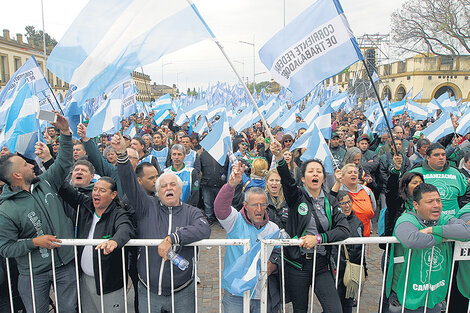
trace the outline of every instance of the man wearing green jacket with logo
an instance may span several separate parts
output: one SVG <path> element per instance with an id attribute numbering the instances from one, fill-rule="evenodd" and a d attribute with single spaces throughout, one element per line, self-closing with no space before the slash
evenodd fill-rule
<path id="1" fill-rule="evenodd" d="M 456 169 L 450 166 L 446 159 L 446 156 L 444 148 L 441 144 L 436 143 L 429 146 L 426 153 L 426 158 L 423 162 L 422 166 L 412 169 L 411 172 L 420 172 L 424 177 L 424 182 L 436 186 L 440 195 L 442 201 L 443 213 L 453 216 L 458 214 L 459 208 L 469 202 L 468 195 L 469 184 L 465 176 Z"/>
<path id="2" fill-rule="evenodd" d="M 422 183 L 413 190 L 413 203 L 416 213 L 408 212 L 401 215 L 397 220 L 394 231 L 394 236 L 399 240 L 401 244 L 393 244 L 391 249 L 390 260 L 387 276 L 387 293 L 390 303 L 390 312 L 401 312 L 401 306 L 405 306 L 405 312 L 423 312 L 426 305 L 428 313 L 439 313 L 441 308 L 440 304 L 446 297 L 448 292 L 452 260 L 452 245 L 444 239 L 470 240 L 470 226 L 463 221 L 442 213 L 442 203 L 436 187 L 426 183 Z"/>
<path id="3" fill-rule="evenodd" d="M 51 249 L 54 249 L 55 272 L 57 285 L 57 308 L 62 312 L 75 312 L 77 307 L 77 298 L 73 248 L 69 246 L 60 247 L 60 238 L 74 238 L 72 221 L 66 216 L 62 202 L 57 193 L 70 171 L 73 160 L 73 146 L 68 121 L 61 115 L 57 113 L 57 122 L 52 124 L 61 131 L 60 146 L 56 160 L 46 172 L 36 177 L 33 171 L 33 166 L 26 163 L 24 159 L 14 154 L 7 154 L 0 158 L 0 179 L 6 183 L 0 198 L 0 255 L 4 257 L 15 258 L 17 262 L 20 275 L 18 279 L 18 290 L 28 312 L 33 312 L 33 301 L 31 289 L 30 268 L 28 253 L 31 253 L 31 263 L 34 286 L 34 302 L 38 313 L 48 312 L 48 304 L 50 287 L 52 282 L 52 256 Z M 36 153 L 40 158 L 47 148 L 43 145 L 36 144 Z"/>

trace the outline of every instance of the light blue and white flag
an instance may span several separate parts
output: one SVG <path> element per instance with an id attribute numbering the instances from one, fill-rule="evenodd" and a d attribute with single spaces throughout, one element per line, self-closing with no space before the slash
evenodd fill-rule
<path id="1" fill-rule="evenodd" d="M 235 295 L 242 296 L 244 292 L 250 290 L 250 293 L 256 297 L 261 295 L 255 293 L 255 288 L 258 282 L 261 269 L 261 241 L 257 241 L 248 252 L 237 258 L 235 262 L 226 267 L 223 272 L 222 283 L 222 288 Z M 280 231 L 278 230 L 262 238 L 265 239 L 280 239 Z M 267 252 L 269 256 L 272 251 L 273 247 L 269 247 Z"/>
<path id="2" fill-rule="evenodd" d="M 12 153 L 17 152 L 32 160 L 35 160 L 34 146 L 38 139 L 38 122 L 36 118 L 36 115 L 39 110 L 40 106 L 38 97 L 32 94 L 29 84 L 24 84 L 15 96 L 9 110 L 5 120 L 5 127 L 0 134 L 0 147 L 7 146 Z"/>
<path id="3" fill-rule="evenodd" d="M 119 131 L 120 127 L 122 104 L 122 93 L 119 89 L 113 94 L 109 95 L 107 99 L 99 107 L 94 113 L 90 119 L 87 128 L 86 136 L 92 138 L 101 135 L 102 133 L 106 133 L 110 132 L 115 133 Z"/>
<path id="4" fill-rule="evenodd" d="M 301 160 L 304 162 L 311 159 L 318 159 L 322 161 L 324 166 L 327 173 L 332 173 L 335 171 L 333 169 L 332 156 L 328 146 L 319 128 L 316 123 L 312 123 L 308 130 L 299 138 L 293 144 L 290 149 L 290 152 L 298 148 L 307 148 L 303 155 L 302 153 Z"/>
<path id="5" fill-rule="evenodd" d="M 424 107 L 417 103 L 411 100 L 409 100 L 407 106 L 407 111 L 409 116 L 414 120 L 426 120 L 428 116 L 428 111 L 426 107 Z"/>
<path id="6" fill-rule="evenodd" d="M 459 124 L 457 128 L 456 129 L 456 133 L 457 133 L 463 136 L 470 132 L 470 114 L 466 113 L 468 114 L 463 115 L 463 117 L 459 120 Z"/>
<path id="7" fill-rule="evenodd" d="M 298 111 L 297 107 L 293 106 L 283 114 L 276 122 L 277 126 L 281 127 L 287 130 L 295 131 L 296 117 L 296 113 L 297 115 Z"/>
<path id="8" fill-rule="evenodd" d="M 271 73 L 275 81 L 291 90 L 294 101 L 298 101 L 315 88 L 315 86 L 327 78 L 335 75 L 359 60 L 363 60 L 363 56 L 338 0 L 318 0 L 303 12 L 279 32 L 272 37 L 259 51 L 260 59 Z"/>
<path id="9" fill-rule="evenodd" d="M 171 101 L 171 96 L 168 92 L 167 94 L 162 96 L 156 100 L 155 99 L 155 103 L 152 105 L 152 109 L 157 109 L 162 106 L 164 106 L 171 105 L 172 99 Z"/>
<path id="10" fill-rule="evenodd" d="M 47 66 L 51 71 L 63 80 L 78 87 L 76 96 L 78 100 L 96 97 L 103 93 L 107 88 L 128 75 L 138 67 L 158 61 L 162 56 L 192 44 L 211 37 L 207 27 L 202 23 L 194 4 L 179 0 L 169 2 L 165 0 L 91 0 L 80 13 L 52 52 L 48 59 Z"/>
<path id="11" fill-rule="evenodd" d="M 381 80 L 380 79 L 380 78 L 376 71 L 374 71 L 372 75 L 372 82 L 374 83 Z"/>
<path id="12" fill-rule="evenodd" d="M 338 111 L 344 107 L 348 99 L 348 94 L 349 93 L 345 92 L 344 93 L 340 93 L 333 97 L 327 100 L 327 103 L 322 107 L 321 114 L 325 114 L 332 113 L 336 111 Z"/>
<path id="13" fill-rule="evenodd" d="M 232 149 L 231 137 L 229 129 L 229 124 L 226 117 L 226 113 L 222 113 L 218 121 L 212 125 L 212 129 L 200 143 L 201 146 L 222 166 L 224 165 L 228 152 Z"/>
<path id="14" fill-rule="evenodd" d="M 204 115 L 207 113 L 208 109 L 208 105 L 206 101 L 204 100 L 197 100 L 192 104 L 188 107 L 183 108 L 184 111 L 186 116 L 191 119 L 192 117 L 196 117 L 200 115 Z"/>
<path id="15" fill-rule="evenodd" d="M 421 89 L 417 95 L 413 97 L 412 101 L 413 100 L 417 100 L 422 99 L 423 95 L 423 89 Z"/>
<path id="16" fill-rule="evenodd" d="M 446 135 L 450 134 L 454 132 L 454 128 L 449 113 L 443 112 L 439 118 L 432 124 L 423 130 L 422 134 L 433 143 Z"/>
<path id="17" fill-rule="evenodd" d="M 412 86 L 406 94 L 404 98 L 404 99 L 411 98 L 412 96 L 413 91 L 413 87 Z"/>
<path id="18" fill-rule="evenodd" d="M 391 116 L 394 116 L 399 115 L 404 113 L 406 102 L 406 98 L 404 98 L 404 99 L 398 102 L 397 102 L 390 104 L 390 108 L 393 115 Z"/>
<path id="19" fill-rule="evenodd" d="M 133 121 L 129 126 L 124 132 L 123 135 L 127 135 L 131 137 L 132 138 L 134 138 L 135 137 L 137 133 L 135 124 Z"/>
<path id="20" fill-rule="evenodd" d="M 12 76 L 0 93 L 0 130 L 4 127 L 7 113 L 17 94 L 25 84 L 28 84 L 32 94 L 38 97 L 41 109 L 50 111 L 54 109 L 58 110 L 58 105 L 50 88 L 50 86 L 43 74 L 34 56 L 31 56 Z M 49 104 L 52 103 L 53 107 Z"/>
<path id="21" fill-rule="evenodd" d="M 153 118 L 156 125 L 160 126 L 163 121 L 170 118 L 170 113 L 168 108 L 164 108 L 155 112 L 155 114 Z"/>
<path id="22" fill-rule="evenodd" d="M 243 130 L 252 126 L 252 125 L 255 121 L 254 119 L 258 116 L 256 110 L 255 112 L 251 106 L 250 106 L 246 108 L 243 112 L 239 113 L 237 118 L 233 118 L 231 122 L 231 126 L 235 131 L 239 132 Z"/>

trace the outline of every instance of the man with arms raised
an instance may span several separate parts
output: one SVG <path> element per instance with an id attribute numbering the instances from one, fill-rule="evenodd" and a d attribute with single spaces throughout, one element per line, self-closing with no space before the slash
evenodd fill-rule
<path id="1" fill-rule="evenodd" d="M 188 267 L 184 272 L 177 267 L 173 268 L 175 298 L 174 305 L 175 312 L 194 312 L 195 308 L 194 295 L 194 287 L 193 264 L 194 248 L 185 246 L 190 243 L 209 238 L 210 234 L 210 226 L 199 209 L 182 202 L 180 198 L 182 191 L 182 183 L 178 176 L 172 173 L 164 173 L 156 180 L 156 189 L 157 197 L 148 195 L 138 182 L 132 166 L 129 162 L 123 137 L 119 132 L 112 139 L 111 144 L 116 149 L 118 156 L 118 162 L 117 167 L 123 190 L 134 208 L 137 221 L 137 238 L 165 239 L 158 247 L 149 247 L 149 282 L 147 279 L 145 250 L 140 248 L 137 266 L 140 279 L 138 284 L 139 304 L 139 312 L 147 312 L 148 305 L 147 288 L 150 288 L 150 294 L 151 312 L 171 311 L 171 283 L 170 264 L 167 260 L 168 250 L 173 249 L 190 263 Z"/>

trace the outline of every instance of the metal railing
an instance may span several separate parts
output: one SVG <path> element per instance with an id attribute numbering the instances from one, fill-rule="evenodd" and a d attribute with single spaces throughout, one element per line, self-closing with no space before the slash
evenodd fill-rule
<path id="1" fill-rule="evenodd" d="M 269 259 L 268 246 L 281 246 L 281 259 L 284 259 L 284 246 L 298 246 L 302 241 L 298 239 L 270 239 L 261 241 L 261 271 L 258 282 L 261 286 L 261 293 L 260 304 L 262 313 L 267 312 L 267 299 L 268 295 L 267 278 L 267 263 Z M 208 239 L 195 242 L 189 245 L 194 247 L 194 276 L 197 276 L 198 261 L 197 254 L 197 247 L 204 246 L 218 246 L 218 273 L 219 293 L 218 302 L 219 312 L 222 312 L 222 247 L 233 245 L 243 246 L 245 253 L 250 249 L 250 239 Z M 365 237 L 359 238 L 355 237 L 339 242 L 323 244 L 338 246 L 337 265 L 339 265 L 343 245 L 362 245 L 361 254 L 361 270 L 359 281 L 359 287 L 356 312 L 360 312 L 361 303 L 362 271 L 366 245 L 381 244 L 386 244 L 385 255 L 389 254 L 390 243 L 399 243 L 395 237 Z M 78 246 L 95 246 L 107 240 L 99 239 L 63 239 L 61 245 L 66 246 L 73 246 L 75 257 L 75 270 L 78 299 L 78 308 L 80 313 L 82 312 L 80 294 L 79 269 Z M 127 284 L 127 272 L 125 247 L 136 246 L 145 248 L 147 281 L 149 281 L 148 247 L 157 246 L 161 243 L 162 239 L 132 239 L 121 249 L 122 257 L 123 285 L 125 291 Z M 455 246 L 448 292 L 446 312 L 448 311 L 454 271 L 455 261 L 470 261 L 470 243 L 456 242 Z M 57 298 L 56 272 L 54 258 L 54 250 L 51 250 L 51 261 L 52 265 L 54 300 L 56 307 L 56 312 L 60 312 L 60 305 Z M 317 255 L 317 247 L 315 247 L 313 255 L 312 281 L 310 307 L 312 313 L 314 306 L 315 267 Z M 101 312 L 105 312 L 103 297 L 103 288 L 101 258 L 101 250 L 98 254 L 100 296 L 101 304 Z M 9 291 L 11 312 L 14 312 L 13 301 L 12 280 L 9 262 L 6 258 L 7 276 Z M 382 312 L 383 300 L 385 289 L 388 258 L 386 256 L 382 279 L 379 312 Z M 285 293 L 284 262 L 281 262 L 282 305 L 282 312 L 286 312 Z M 32 295 L 33 312 L 36 313 L 34 286 L 34 278 L 31 263 L 31 252 L 29 258 L 30 278 Z M 246 290 L 243 301 L 243 312 L 250 312 L 250 293 Z M 406 267 L 405 287 L 403 300 L 406 304 L 406 299 L 411 250 L 410 250 Z M 173 267 L 172 263 L 171 268 L 171 284 L 172 312 L 174 312 L 174 296 Z M 129 312 L 127 294 L 124 290 L 125 313 Z M 197 292 L 197 285 L 195 282 L 195 311 L 198 311 Z M 150 288 L 147 288 L 147 296 L 148 300 L 147 307 L 150 313 Z M 338 287 L 339 273 L 337 269 L 335 286 Z M 430 261 L 434 256 L 434 247 L 432 247 Z M 432 271 L 433 262 L 430 262 L 430 274 Z M 427 305 L 429 295 L 429 291 L 425 300 Z M 429 284 L 431 283 L 431 273 L 429 277 Z M 136 293 L 138 287 L 134 286 Z M 468 310 L 470 313 L 470 302 Z M 404 305 L 401 310 L 404 312 Z M 427 313 L 427 308 L 423 311 Z"/>
<path id="2" fill-rule="evenodd" d="M 221 247 L 234 245 L 243 246 L 244 253 L 250 249 L 250 239 L 206 239 L 187 245 L 194 247 L 194 277 L 197 277 L 197 247 L 202 246 L 218 246 L 218 265 L 219 287 L 219 312 L 222 312 L 222 260 Z M 75 270 L 78 300 L 78 307 L 79 313 L 82 312 L 80 295 L 79 270 L 79 262 L 77 246 L 96 246 L 101 243 L 107 241 L 103 239 L 61 239 L 61 246 L 74 246 Z M 153 246 L 158 246 L 162 241 L 162 239 L 131 239 L 121 250 L 122 257 L 123 285 L 125 290 L 127 283 L 127 277 L 126 256 L 125 247 L 136 246 L 141 247 L 145 249 L 147 282 L 149 282 L 149 272 L 148 247 Z M 56 313 L 60 312 L 60 304 L 57 298 L 56 269 L 54 259 L 54 248 L 51 251 L 53 282 L 53 289 L 55 308 Z M 99 276 L 101 312 L 105 312 L 103 297 L 103 288 L 101 258 L 101 250 L 99 250 L 98 256 Z M 12 280 L 9 261 L 7 257 L 6 261 L 8 285 L 9 291 L 11 312 L 14 313 Z M 31 253 L 28 253 L 29 263 L 30 279 L 32 294 L 33 312 L 36 313 L 36 305 L 34 289 L 34 277 L 32 269 Z M 171 281 L 172 313 L 174 313 L 174 292 L 173 269 L 173 263 L 170 261 Z M 243 306 L 245 312 L 249 312 L 250 298 L 249 290 L 244 293 Z M 128 312 L 128 304 L 127 293 L 124 291 L 124 309 L 126 313 Z M 148 300 L 147 307 L 149 313 L 151 305 L 150 288 L 147 288 L 147 296 Z M 195 308 L 197 313 L 197 283 L 195 283 Z M 134 286 L 134 292 L 137 293 L 137 286 Z"/>
<path id="3" fill-rule="evenodd" d="M 359 287 L 356 312 L 359 313 L 360 309 L 362 281 L 362 272 L 364 263 L 364 248 L 366 244 L 386 244 L 385 256 L 389 255 L 390 244 L 395 244 L 400 242 L 394 237 L 364 237 L 360 238 L 349 238 L 341 242 L 327 243 L 322 245 L 333 245 L 338 246 L 337 266 L 335 284 L 336 288 L 338 287 L 339 273 L 338 267 L 340 262 L 341 253 L 343 245 L 362 245 L 361 254 L 361 271 L 359 277 Z M 267 252 L 269 246 L 281 246 L 281 259 L 284 259 L 284 246 L 297 246 L 303 241 L 298 239 L 270 239 L 268 240 L 262 240 L 261 249 L 261 266 L 260 283 L 262 284 L 261 303 L 261 313 L 267 313 L 267 300 L 268 296 L 267 281 L 267 263 L 269 259 Z M 448 291 L 445 312 L 449 312 L 449 305 L 455 266 L 455 261 L 470 261 L 470 242 L 465 242 L 455 241 L 455 245 L 452 263 L 450 281 L 448 285 Z M 383 308 L 387 270 L 388 266 L 389 257 L 385 257 L 384 261 L 382 281 L 379 306 L 379 312 L 383 312 Z M 431 252 L 429 266 L 428 290 L 426 297 L 424 308 L 424 313 L 428 310 L 427 306 L 429 297 L 429 290 L 431 290 L 431 275 L 433 271 L 435 246 L 433 246 Z M 310 312 L 313 312 L 315 277 L 315 269 L 317 254 L 317 246 L 315 246 L 313 256 L 312 281 L 310 307 Z M 403 300 L 403 304 L 406 304 L 407 289 L 412 249 L 409 249 L 406 267 L 405 286 Z M 281 262 L 282 270 L 282 276 L 281 280 L 282 286 L 282 312 L 286 312 L 285 293 L 284 262 Z M 405 309 L 405 305 L 401 305 L 401 312 L 404 313 Z M 467 310 L 470 313 L 470 300 Z"/>

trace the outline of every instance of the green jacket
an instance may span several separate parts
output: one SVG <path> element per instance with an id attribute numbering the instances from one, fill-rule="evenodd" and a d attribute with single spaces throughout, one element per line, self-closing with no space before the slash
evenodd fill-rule
<path id="1" fill-rule="evenodd" d="M 449 166 L 448 162 L 442 171 L 435 171 L 429 166 L 426 160 L 424 160 L 422 166 L 414 168 L 409 172 L 417 172 L 422 174 L 426 183 L 434 185 L 438 189 L 442 202 L 442 213 L 448 214 L 454 216 L 459 213 L 459 198 L 466 194 L 469 185 L 467 180 L 464 175 L 455 168 Z"/>
<path id="2" fill-rule="evenodd" d="M 38 177 L 38 181 L 31 185 L 31 191 L 12 191 L 9 186 L 5 186 L 3 192 L 0 196 L 0 255 L 4 257 L 12 257 L 16 258 L 20 274 L 29 276 L 29 268 L 28 253 L 31 252 L 33 274 L 37 274 L 51 269 L 51 250 L 34 246 L 32 239 L 39 236 L 48 234 L 56 236 L 60 239 L 74 239 L 72 221 L 66 216 L 61 198 L 56 194 L 65 180 L 73 163 L 73 146 L 71 136 L 61 135 L 58 156 L 53 165 L 45 172 Z M 55 263 L 56 268 L 68 263 L 74 258 L 73 247 L 69 246 L 54 249 Z"/>

